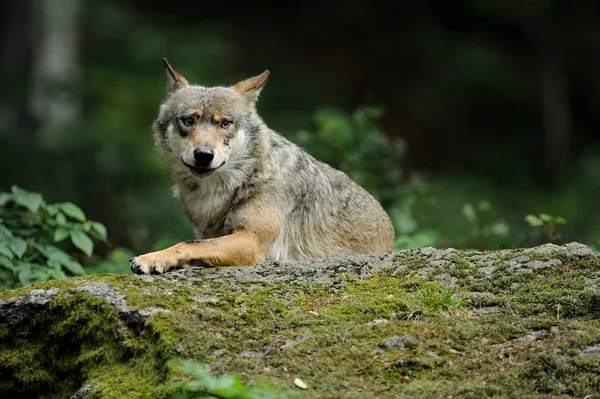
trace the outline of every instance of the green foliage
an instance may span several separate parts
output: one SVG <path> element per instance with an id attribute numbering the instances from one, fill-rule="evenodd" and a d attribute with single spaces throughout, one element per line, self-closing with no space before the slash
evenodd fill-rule
<path id="1" fill-rule="evenodd" d="M 79 261 L 65 251 L 64 247 L 74 247 L 88 257 L 92 255 L 94 247 L 93 238 L 106 241 L 106 228 L 98 222 L 87 220 L 82 210 L 74 204 L 68 202 L 64 203 L 47 204 L 40 194 L 27 191 L 14 185 L 10 192 L 0 193 L 0 289 L 13 288 L 51 279 L 61 279 L 71 275 L 78 275 L 86 273 Z"/>
<path id="2" fill-rule="evenodd" d="M 250 387 L 246 385 L 233 375 L 225 375 L 218 377 L 213 377 L 206 366 L 194 361 L 181 359 L 179 362 L 183 373 L 191 376 L 191 380 L 174 384 L 174 388 L 182 393 L 175 397 L 178 399 L 255 399 L 284 398 L 293 396 L 291 391 L 281 392 L 259 387 Z"/>
<path id="3" fill-rule="evenodd" d="M 562 236 L 556 231 L 558 226 L 564 225 L 568 222 L 566 219 L 560 216 L 552 216 L 543 213 L 538 215 L 534 215 L 530 214 L 525 216 L 525 220 L 533 230 L 534 235 L 541 236 L 550 241 L 558 241 Z"/>
<path id="4" fill-rule="evenodd" d="M 512 210 L 493 206 L 489 200 L 471 201 L 469 193 L 461 193 L 459 198 L 464 201 L 461 206 L 452 207 L 452 202 L 448 202 L 445 197 L 452 193 L 445 191 L 434 193 L 429 182 L 419 178 L 408 177 L 401 171 L 406 151 L 404 140 L 388 136 L 378 127 L 378 119 L 384 114 L 381 107 L 363 106 L 350 113 L 334 108 L 325 108 L 314 113 L 311 129 L 298 131 L 291 139 L 318 159 L 347 173 L 352 179 L 365 188 L 380 201 L 392 219 L 396 231 L 395 248 L 402 249 L 432 246 L 488 249 L 511 248 L 538 244 L 549 241 L 559 242 L 563 236 L 556 233 L 557 227 L 566 223 L 565 218 L 541 214 L 537 216 L 530 215 L 526 217 L 529 227 L 516 220 L 509 222 L 505 214 L 510 215 Z M 444 220 L 457 220 L 451 231 L 444 229 Z M 428 218 L 428 213 L 438 214 L 437 219 Z"/>
<path id="5" fill-rule="evenodd" d="M 529 214 L 524 217 L 527 226 L 515 222 L 510 225 L 488 201 L 480 201 L 475 204 L 465 203 L 462 207 L 462 214 L 468 223 L 463 230 L 451 237 L 445 237 L 444 245 L 462 248 L 475 248 L 484 249 L 525 247 L 550 242 L 562 242 L 563 237 L 556 230 L 567 223 L 566 218 L 559 216 L 553 216 L 543 213 L 537 215 Z"/>
<path id="6" fill-rule="evenodd" d="M 509 235 L 511 229 L 507 223 L 500 217 L 498 216 L 490 202 L 483 200 L 474 204 L 470 203 L 465 203 L 462 208 L 462 214 L 468 223 L 466 228 L 464 234 L 455 237 L 456 246 L 462 247 L 479 248 L 487 244 L 491 246 L 496 245 L 500 247 L 510 246 L 509 242 L 515 242 L 514 238 Z"/>

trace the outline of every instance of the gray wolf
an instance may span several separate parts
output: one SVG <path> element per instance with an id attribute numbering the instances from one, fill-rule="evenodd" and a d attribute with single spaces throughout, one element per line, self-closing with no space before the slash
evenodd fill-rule
<path id="1" fill-rule="evenodd" d="M 173 193 L 181 204 L 193 226 L 197 239 L 183 242 L 163 250 L 134 257 L 129 264 L 135 273 L 162 273 L 185 265 L 216 266 L 254 265 L 266 260 L 287 260 L 322 257 L 342 253 L 383 253 L 393 249 L 394 231 L 390 219 L 377 200 L 345 174 L 319 161 L 285 138 L 267 127 L 256 111 L 257 99 L 269 76 L 269 71 L 227 87 L 205 87 L 191 84 L 164 59 L 167 93 L 153 126 L 155 144 L 165 162 L 173 182 Z"/>

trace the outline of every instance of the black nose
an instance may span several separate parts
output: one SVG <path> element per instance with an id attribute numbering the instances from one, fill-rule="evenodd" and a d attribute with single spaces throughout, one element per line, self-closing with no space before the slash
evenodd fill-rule
<path id="1" fill-rule="evenodd" d="M 202 147 L 194 150 L 194 157 L 196 162 L 196 166 L 201 167 L 207 167 L 211 163 L 214 158 L 214 152 L 211 148 Z"/>

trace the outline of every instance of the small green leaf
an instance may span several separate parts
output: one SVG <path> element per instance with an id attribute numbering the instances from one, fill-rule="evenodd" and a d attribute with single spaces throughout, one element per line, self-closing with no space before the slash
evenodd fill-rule
<path id="1" fill-rule="evenodd" d="M 52 252 L 49 257 L 48 262 L 48 263 L 53 262 L 58 262 L 59 264 L 63 264 L 66 262 L 70 262 L 71 260 L 68 254 L 67 254 L 61 250 L 57 250 L 56 252 Z"/>
<path id="2" fill-rule="evenodd" d="M 59 242 L 63 240 L 68 237 L 69 237 L 70 233 L 70 231 L 64 227 L 60 226 L 55 231 L 54 236 L 54 240 L 55 242 Z"/>
<path id="3" fill-rule="evenodd" d="M 44 256 L 48 258 L 52 252 L 48 249 L 50 248 L 54 248 L 55 247 L 42 245 L 30 239 L 28 242 L 28 245 L 33 248 L 39 252 Z"/>
<path id="4" fill-rule="evenodd" d="M 34 283 L 48 280 L 50 277 L 50 270 L 45 268 L 36 268 L 32 273 L 32 278 L 34 282 Z"/>
<path id="5" fill-rule="evenodd" d="M 525 218 L 526 222 L 532 227 L 539 227 L 543 225 L 544 223 L 541 219 L 534 215 L 529 214 L 531 215 L 526 215 Z"/>
<path id="6" fill-rule="evenodd" d="M 10 244 L 10 248 L 15 255 L 20 259 L 23 255 L 27 249 L 27 245 L 26 241 L 18 237 L 13 237 L 13 238 Z"/>
<path id="7" fill-rule="evenodd" d="M 18 271 L 18 278 L 22 285 L 28 285 L 32 283 L 31 275 L 32 271 L 31 268 L 31 264 L 19 264 L 15 267 Z"/>
<path id="8" fill-rule="evenodd" d="M 91 222 L 91 227 L 93 232 L 95 232 L 98 236 L 100 238 L 103 240 L 107 240 L 107 232 L 106 228 L 103 224 L 96 222 Z"/>
<path id="9" fill-rule="evenodd" d="M 91 221 L 87 221 L 83 223 L 82 226 L 84 232 L 89 233 L 91 230 Z"/>
<path id="10" fill-rule="evenodd" d="M 0 255 L 7 257 L 9 259 L 13 259 L 14 256 L 12 252 L 7 244 L 3 242 L 0 242 Z"/>
<path id="11" fill-rule="evenodd" d="M 46 207 L 46 210 L 50 216 L 55 216 L 59 211 L 59 207 L 55 204 L 51 204 Z"/>
<path id="12" fill-rule="evenodd" d="M 40 265 L 34 264 L 20 264 L 19 267 L 20 271 L 18 275 L 19 281 L 24 285 L 29 285 L 38 282 L 48 280 L 49 276 L 49 270 L 46 268 L 40 267 Z M 27 268 L 24 267 L 27 266 Z"/>
<path id="13" fill-rule="evenodd" d="M 23 286 L 28 286 L 26 285 L 32 284 L 31 272 L 30 268 L 25 270 L 21 270 L 18 274 L 18 276 L 19 280 Z"/>
<path id="14" fill-rule="evenodd" d="M 36 213 L 42 204 L 43 200 L 42 196 L 39 194 L 26 191 L 15 186 L 13 186 L 12 190 L 14 197 L 14 201 L 19 205 L 26 207 L 31 213 Z"/>
<path id="15" fill-rule="evenodd" d="M 93 242 L 83 231 L 79 230 L 72 230 L 70 233 L 71 239 L 74 245 L 87 255 L 91 257 L 93 250 Z"/>
<path id="16" fill-rule="evenodd" d="M 7 238 L 11 238 L 13 236 L 12 232 L 5 226 L 6 225 L 0 224 L 0 238 L 7 239 Z"/>
<path id="17" fill-rule="evenodd" d="M 59 262 L 55 260 L 49 260 L 45 263 L 52 269 L 61 270 L 62 268 L 62 264 Z"/>
<path id="18" fill-rule="evenodd" d="M 74 274 L 78 275 L 85 274 L 83 267 L 76 261 L 64 252 L 60 251 L 61 252 L 56 252 L 51 255 L 48 261 L 48 264 L 53 266 L 57 263 L 61 264 L 68 270 Z"/>
<path id="19" fill-rule="evenodd" d="M 229 375 L 224 375 L 217 379 L 215 386 L 215 391 L 223 390 L 226 391 L 230 390 L 236 386 L 236 380 L 233 376 Z"/>
<path id="20" fill-rule="evenodd" d="M 465 205 L 464 203 L 462 210 L 463 214 L 468 221 L 472 223 L 474 223 L 476 219 L 476 213 L 474 208 L 472 204 L 468 203 L 466 203 Z"/>
<path id="21" fill-rule="evenodd" d="M 72 273 L 76 275 L 80 275 L 85 274 L 85 271 L 81 265 L 81 264 L 75 261 L 74 261 L 63 264 L 63 266 Z"/>
<path id="22" fill-rule="evenodd" d="M 567 220 L 564 218 L 559 216 L 554 218 L 554 223 L 558 225 L 563 225 L 567 224 Z"/>
<path id="23" fill-rule="evenodd" d="M 0 291 L 8 289 L 13 288 L 14 273 L 13 273 L 8 270 L 6 270 L 0 269 Z"/>
<path id="24" fill-rule="evenodd" d="M 4 256 L 0 256 L 0 265 L 10 270 L 15 271 L 16 269 L 12 262 L 6 257 Z"/>
<path id="25" fill-rule="evenodd" d="M 60 225 L 65 225 L 67 222 L 66 216 L 61 212 L 58 212 L 55 218 L 55 219 L 59 226 Z"/>
<path id="26" fill-rule="evenodd" d="M 478 203 L 478 207 L 481 211 L 486 212 L 490 211 L 492 207 L 490 202 L 486 201 L 481 201 Z"/>
<path id="27" fill-rule="evenodd" d="M 6 205 L 6 203 L 14 199 L 12 194 L 3 192 L 4 193 L 0 193 L 0 206 L 2 206 Z"/>
<path id="28" fill-rule="evenodd" d="M 497 222 L 499 223 L 494 224 L 491 228 L 492 233 L 498 236 L 506 236 L 508 235 L 510 230 L 508 225 L 505 222 L 501 221 Z"/>
<path id="29" fill-rule="evenodd" d="M 552 216 L 543 213 L 539 215 L 539 219 L 540 219 L 544 222 L 551 222 L 552 220 Z"/>
<path id="30" fill-rule="evenodd" d="M 67 278 L 66 274 L 60 269 L 51 269 L 47 272 L 49 272 L 49 277 L 51 277 L 53 279 L 63 279 Z"/>
<path id="31" fill-rule="evenodd" d="M 86 220 L 85 216 L 82 210 L 76 205 L 72 203 L 66 202 L 68 203 L 64 203 L 60 204 L 60 207 L 63 212 L 67 215 L 82 222 Z"/>

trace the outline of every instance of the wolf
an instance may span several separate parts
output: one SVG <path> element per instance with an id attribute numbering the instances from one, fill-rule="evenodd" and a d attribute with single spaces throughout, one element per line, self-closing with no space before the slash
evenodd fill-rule
<path id="1" fill-rule="evenodd" d="M 394 230 L 389 217 L 377 200 L 344 173 L 314 158 L 302 149 L 268 127 L 257 113 L 256 105 L 258 97 L 269 77 L 269 71 L 229 86 L 207 87 L 191 84 L 163 58 L 166 81 L 166 96 L 153 123 L 154 142 L 168 169 L 173 185 L 173 195 L 181 204 L 194 229 L 196 239 L 180 243 L 166 249 L 137 256 L 130 260 L 131 270 L 141 274 L 158 274 L 189 265 L 214 267 L 255 265 L 267 260 L 288 260 L 324 257 L 331 254 L 354 253 L 383 253 L 394 249 Z"/>

